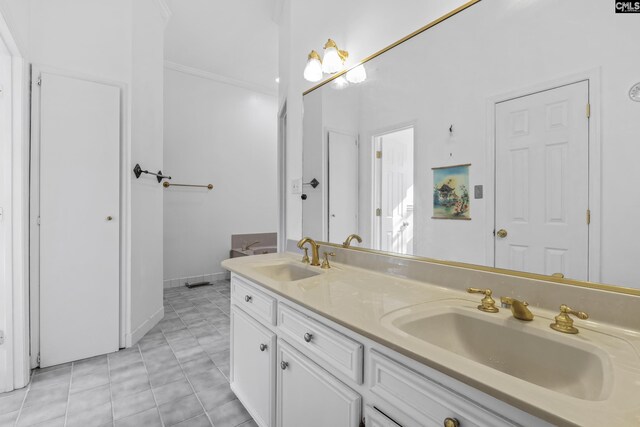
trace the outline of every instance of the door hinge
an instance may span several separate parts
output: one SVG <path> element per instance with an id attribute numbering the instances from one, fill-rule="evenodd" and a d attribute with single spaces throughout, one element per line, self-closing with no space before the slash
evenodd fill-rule
<path id="1" fill-rule="evenodd" d="M 40 86 L 41 86 L 42 82 L 42 80 L 41 76 L 39 76 L 36 82 L 37 85 Z"/>
<path id="2" fill-rule="evenodd" d="M 586 117 L 589 118 L 590 118 L 591 112 L 591 108 L 590 103 L 587 103 L 586 110 Z"/>
<path id="3" fill-rule="evenodd" d="M 382 151 L 376 151 L 376 157 L 377 159 L 381 159 L 382 157 Z"/>
<path id="4" fill-rule="evenodd" d="M 37 218 L 37 224 L 39 227 L 41 223 L 41 219 L 39 215 Z"/>
<path id="5" fill-rule="evenodd" d="M 375 211 L 375 215 L 379 217 L 381 216 L 381 208 L 377 208 Z"/>
<path id="6" fill-rule="evenodd" d="M 36 362 L 37 366 L 40 366 L 41 362 L 41 357 L 40 353 L 38 353 L 36 358 Z"/>
<path id="7" fill-rule="evenodd" d="M 587 225 L 589 225 L 591 221 L 591 213 L 590 209 L 587 209 L 586 214 L 586 221 Z"/>

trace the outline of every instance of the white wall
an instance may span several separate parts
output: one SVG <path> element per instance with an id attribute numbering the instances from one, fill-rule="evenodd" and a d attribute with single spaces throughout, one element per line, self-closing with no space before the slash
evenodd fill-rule
<path id="1" fill-rule="evenodd" d="M 279 36 L 280 65 L 279 70 L 280 82 L 279 95 L 280 105 L 286 98 L 288 119 L 287 139 L 287 175 L 289 180 L 302 177 L 302 135 L 303 119 L 302 92 L 315 85 L 304 80 L 303 73 L 308 53 L 313 49 L 321 52 L 322 47 L 329 37 L 333 38 L 341 49 L 346 49 L 351 53 L 347 64 L 354 64 L 453 9 L 466 2 L 462 0 L 448 0 L 437 2 L 427 2 L 419 0 L 404 0 L 400 8 L 396 2 L 372 2 L 364 0 L 349 1 L 329 0 L 315 7 L 307 2 L 298 2 L 287 0 L 283 8 Z M 300 238 L 302 233 L 302 202 L 299 195 L 287 193 L 287 237 L 291 239 Z"/>
<path id="2" fill-rule="evenodd" d="M 164 171 L 172 176 L 172 183 L 214 184 L 213 190 L 174 187 L 164 190 L 164 281 L 178 280 L 182 278 L 207 275 L 206 281 L 226 276 L 219 263 L 230 256 L 231 234 L 274 232 L 277 227 L 277 182 L 276 166 L 277 102 L 276 97 L 167 68 L 165 72 L 165 118 Z"/>
<path id="3" fill-rule="evenodd" d="M 129 170 L 138 162 L 146 168 L 156 168 L 164 170 L 163 159 L 163 130 L 164 112 L 163 108 L 164 72 L 164 34 L 165 22 L 158 9 L 156 0 L 134 0 L 132 4 L 132 22 L 131 127 L 131 153 Z M 137 341 L 163 317 L 163 290 L 162 286 L 163 270 L 163 189 L 154 178 L 146 179 L 132 179 L 130 200 L 131 204 L 131 341 Z"/>

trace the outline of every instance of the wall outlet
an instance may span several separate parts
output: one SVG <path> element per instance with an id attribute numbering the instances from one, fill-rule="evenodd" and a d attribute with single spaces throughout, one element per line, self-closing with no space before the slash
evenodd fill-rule
<path id="1" fill-rule="evenodd" d="M 302 192 L 302 178 L 297 178 L 299 179 L 292 179 L 291 182 L 291 193 L 294 194 L 301 194 Z"/>

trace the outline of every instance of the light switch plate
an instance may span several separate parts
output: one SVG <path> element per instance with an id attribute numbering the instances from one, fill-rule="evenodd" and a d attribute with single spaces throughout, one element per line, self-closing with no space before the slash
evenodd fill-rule
<path id="1" fill-rule="evenodd" d="M 474 186 L 474 198 L 477 199 L 482 199 L 483 197 L 483 186 L 481 185 L 478 185 Z"/>
<path id="2" fill-rule="evenodd" d="M 297 178 L 299 179 L 292 179 L 291 182 L 291 193 L 294 194 L 301 194 L 302 192 L 302 178 Z"/>

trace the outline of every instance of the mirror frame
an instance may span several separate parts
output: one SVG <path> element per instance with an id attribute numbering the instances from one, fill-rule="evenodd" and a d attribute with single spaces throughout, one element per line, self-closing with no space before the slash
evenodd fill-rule
<path id="1" fill-rule="evenodd" d="M 576 280 L 526 272 L 452 261 L 448 261 L 425 257 L 416 256 L 359 247 L 350 247 L 346 248 L 340 244 L 318 241 L 319 245 L 379 255 L 383 255 L 396 258 L 426 262 L 441 265 L 493 273 L 522 278 L 556 283 L 606 291 L 635 296 L 640 296 L 640 289 L 619 286 L 594 282 Z M 345 74 L 352 69 L 369 61 L 437 25 L 451 17 L 482 1 L 483 0 L 471 0 L 440 17 L 384 48 L 367 57 L 349 68 L 335 74 L 302 93 L 303 97 Z"/>

